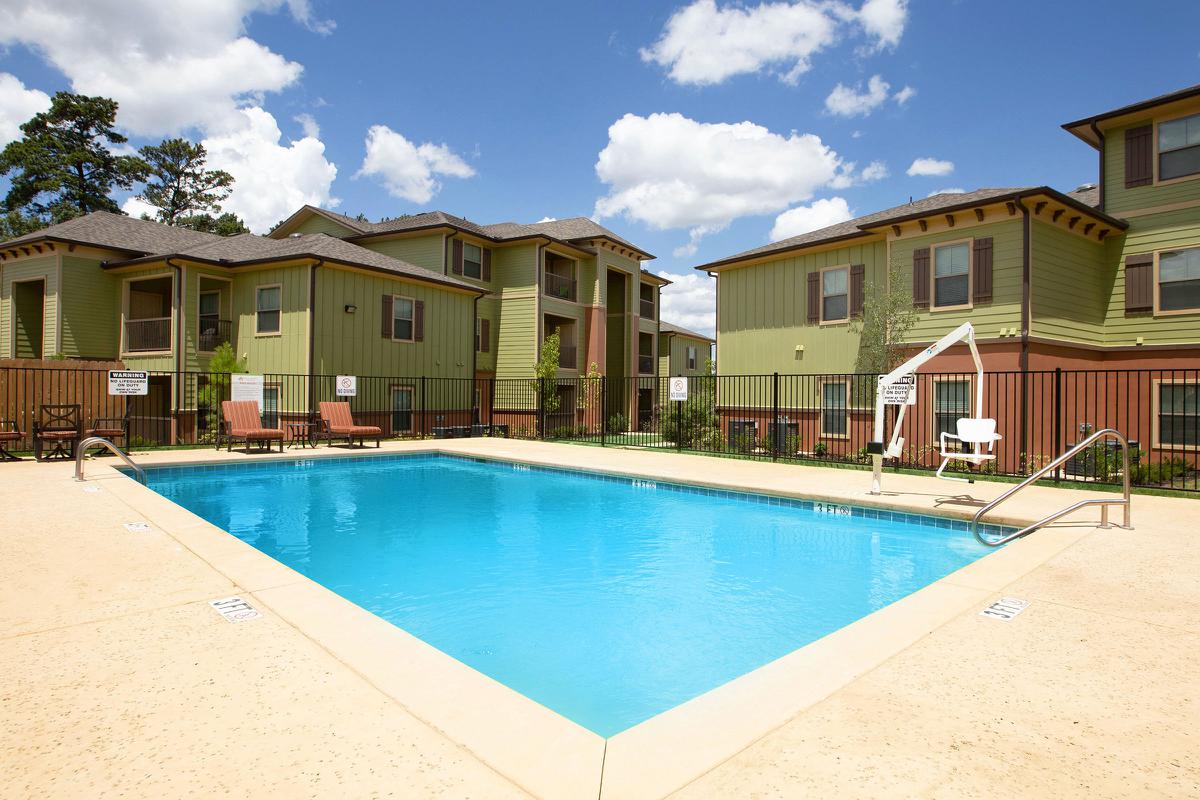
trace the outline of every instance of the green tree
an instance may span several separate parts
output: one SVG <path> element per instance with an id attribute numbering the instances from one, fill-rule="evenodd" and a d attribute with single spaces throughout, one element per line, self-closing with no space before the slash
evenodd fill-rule
<path id="1" fill-rule="evenodd" d="M 889 264 L 885 282 L 871 281 L 867 287 L 863 319 L 856 326 L 860 341 L 855 370 L 860 373 L 879 374 L 888 372 L 904 362 L 907 349 L 906 340 L 917 319 L 910 290 L 906 284 L 903 265 L 897 260 Z"/>
<path id="2" fill-rule="evenodd" d="M 146 175 L 147 165 L 140 157 L 115 154 L 111 146 L 126 144 L 127 138 L 114 130 L 118 104 L 111 99 L 57 92 L 49 110 L 38 114 L 20 126 L 24 137 L 8 144 L 0 154 L 0 175 L 10 176 L 10 187 L 4 201 L 5 211 L 22 211 L 28 215 L 55 222 L 101 210 L 119 213 L 119 208 L 109 195 L 115 189 L 127 189 Z"/>
<path id="3" fill-rule="evenodd" d="M 534 383 L 535 390 L 541 394 L 542 409 L 549 414 L 559 410 L 560 398 L 558 393 L 557 376 L 559 368 L 560 344 L 560 336 L 557 330 L 543 340 L 540 356 L 534 367 L 536 379 Z"/>
<path id="4" fill-rule="evenodd" d="M 209 361 L 208 372 L 204 384 L 198 388 L 197 394 L 198 408 L 204 411 L 206 424 L 205 432 L 201 438 L 203 442 L 213 442 L 220 427 L 221 414 L 220 402 L 228 396 L 228 388 L 231 382 L 230 375 L 244 373 L 248 370 L 238 358 L 230 343 L 225 342 L 218 345 Z"/>
<path id="5" fill-rule="evenodd" d="M 230 211 L 215 217 L 209 213 L 193 214 L 177 217 L 174 223 L 175 226 L 223 236 L 229 236 L 251 232 L 240 217 Z"/>
<path id="6" fill-rule="evenodd" d="M 203 144 L 191 142 L 181 138 L 172 138 L 155 145 L 141 147 L 139 153 L 148 166 L 147 183 L 138 197 L 157 209 L 155 220 L 174 226 L 179 218 L 219 211 L 221 202 L 231 194 L 234 178 L 227 171 L 206 168 L 207 153 Z"/>
<path id="7" fill-rule="evenodd" d="M 25 214 L 19 210 L 12 210 L 0 216 L 0 241 L 11 239 L 46 227 L 46 222 L 37 217 Z"/>

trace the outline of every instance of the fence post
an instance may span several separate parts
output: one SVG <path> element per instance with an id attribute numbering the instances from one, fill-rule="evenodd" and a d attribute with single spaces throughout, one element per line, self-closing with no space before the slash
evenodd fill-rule
<path id="1" fill-rule="evenodd" d="M 601 432 L 601 445 L 606 447 L 606 436 L 607 422 L 605 416 L 607 405 L 607 375 L 601 375 L 600 407 L 599 411 Z"/>
<path id="2" fill-rule="evenodd" d="M 779 409 L 779 372 L 774 372 L 772 376 L 773 381 L 772 386 L 772 413 L 771 424 L 768 425 L 768 435 L 771 441 L 771 456 L 773 461 L 777 460 L 778 456 Z"/>
<path id="3" fill-rule="evenodd" d="M 676 440 L 676 447 L 677 451 L 681 451 L 683 438 L 682 423 L 682 410 L 683 402 L 675 400 L 669 400 L 676 408 L 676 426 L 675 430 Z"/>
<path id="4" fill-rule="evenodd" d="M 545 423 L 544 416 L 545 406 L 544 402 L 545 378 L 537 377 L 535 401 L 536 405 L 535 426 L 535 439 L 541 440 L 544 436 L 544 429 Z"/>
<path id="5" fill-rule="evenodd" d="M 424 439 L 428 435 L 429 431 L 427 424 L 428 420 L 427 416 L 426 393 L 426 377 L 422 375 L 420 386 L 420 402 L 421 410 L 420 414 L 421 426 L 421 430 L 420 438 Z"/>
<path id="6" fill-rule="evenodd" d="M 1054 409 L 1053 440 L 1054 458 L 1058 458 L 1062 453 L 1062 419 L 1063 415 L 1062 396 L 1062 367 L 1055 367 L 1053 398 Z M 1062 464 L 1054 471 L 1054 482 L 1060 482 L 1062 475 Z"/>

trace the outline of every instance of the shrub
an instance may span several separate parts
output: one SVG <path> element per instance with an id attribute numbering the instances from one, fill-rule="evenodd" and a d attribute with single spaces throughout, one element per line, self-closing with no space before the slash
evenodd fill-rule
<path id="1" fill-rule="evenodd" d="M 607 423 L 607 429 L 609 433 L 625 433 L 629 431 L 629 424 L 628 419 L 624 414 L 618 413 L 611 416 Z"/>
<path id="2" fill-rule="evenodd" d="M 710 398 L 705 395 L 696 395 L 683 402 L 672 403 L 660 417 L 660 430 L 663 438 L 681 448 L 694 449 L 707 437 L 710 431 L 719 429 L 719 421 Z"/>
<path id="3" fill-rule="evenodd" d="M 828 453 L 828 446 L 823 442 L 817 442 L 813 448 L 812 455 L 818 458 L 824 458 Z"/>

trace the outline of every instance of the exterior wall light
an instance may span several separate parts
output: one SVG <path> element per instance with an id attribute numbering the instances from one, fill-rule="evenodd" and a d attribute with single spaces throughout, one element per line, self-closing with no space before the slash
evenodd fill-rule
<path id="1" fill-rule="evenodd" d="M 354 314 L 357 310 L 357 306 L 353 304 L 345 304 L 344 309 L 345 313 L 350 314 Z"/>

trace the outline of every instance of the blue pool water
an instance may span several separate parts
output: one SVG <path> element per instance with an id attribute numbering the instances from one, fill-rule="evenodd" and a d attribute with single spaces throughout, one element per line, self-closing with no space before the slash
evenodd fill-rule
<path id="1" fill-rule="evenodd" d="M 151 488 L 323 585 L 443 651 L 603 736 L 612 735 L 796 649 L 928 584 L 985 554 L 960 522 L 886 512 L 819 506 L 804 502 L 443 456 L 421 455 L 149 469 Z"/>

